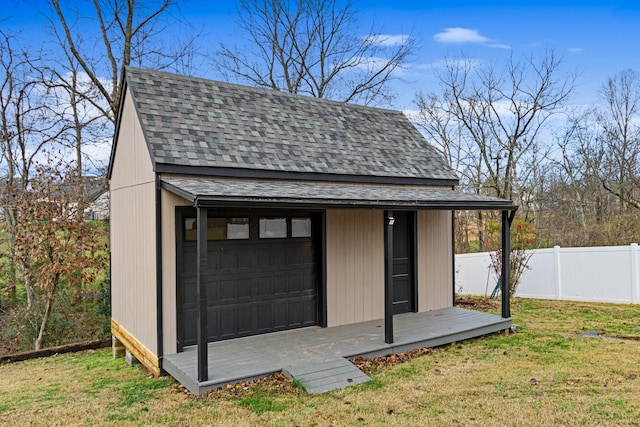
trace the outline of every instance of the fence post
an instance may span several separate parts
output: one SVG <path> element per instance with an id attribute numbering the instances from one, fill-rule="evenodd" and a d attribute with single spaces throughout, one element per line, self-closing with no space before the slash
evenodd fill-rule
<path id="1" fill-rule="evenodd" d="M 633 242 L 630 246 L 631 264 L 631 289 L 632 303 L 636 304 L 640 303 L 640 267 L 638 264 L 639 260 L 638 259 L 638 244 Z"/>
<path id="2" fill-rule="evenodd" d="M 561 269 L 560 254 L 560 246 L 554 246 L 554 255 L 555 277 L 554 276 L 556 299 L 561 301 L 562 297 L 562 291 L 561 274 L 560 267 Z"/>

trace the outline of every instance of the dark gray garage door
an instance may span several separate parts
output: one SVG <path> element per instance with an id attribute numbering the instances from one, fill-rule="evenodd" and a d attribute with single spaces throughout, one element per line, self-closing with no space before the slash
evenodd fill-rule
<path id="1" fill-rule="evenodd" d="M 209 218 L 207 280 L 209 342 L 307 326 L 316 325 L 318 317 L 318 288 L 316 282 L 316 268 L 311 216 L 249 215 L 243 216 Z M 195 220 L 185 215 L 182 220 L 183 227 L 181 239 L 182 250 L 177 252 L 182 261 L 178 260 L 178 338 L 180 347 L 196 344 L 196 261 Z"/>

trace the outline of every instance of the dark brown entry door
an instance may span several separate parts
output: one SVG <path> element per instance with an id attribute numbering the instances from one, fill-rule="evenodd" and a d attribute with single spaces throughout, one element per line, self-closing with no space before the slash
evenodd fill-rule
<path id="1" fill-rule="evenodd" d="M 396 314 L 415 311 L 415 289 L 414 266 L 414 246 L 413 242 L 414 236 L 414 216 L 412 212 L 402 212 L 394 211 L 393 216 L 395 220 L 393 228 L 393 314 Z"/>

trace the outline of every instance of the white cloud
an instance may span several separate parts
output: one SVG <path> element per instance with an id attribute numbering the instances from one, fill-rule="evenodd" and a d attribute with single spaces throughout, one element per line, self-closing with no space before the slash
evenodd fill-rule
<path id="1" fill-rule="evenodd" d="M 373 70 L 382 69 L 390 60 L 382 57 L 372 56 L 360 58 L 358 62 L 354 67 L 356 69 L 364 70 L 369 72 Z M 394 70 L 392 74 L 397 77 L 405 72 L 407 70 L 403 67 L 399 67 Z"/>
<path id="2" fill-rule="evenodd" d="M 492 43 L 487 45 L 488 47 L 502 49 L 506 50 L 510 50 L 512 48 L 509 45 L 500 43 Z"/>
<path id="3" fill-rule="evenodd" d="M 571 48 L 567 48 L 568 52 L 576 54 L 582 53 L 584 50 L 583 48 L 573 47 Z"/>
<path id="4" fill-rule="evenodd" d="M 414 124 L 420 121 L 420 117 L 421 111 L 418 109 L 403 109 L 402 111 L 405 116 Z"/>
<path id="5" fill-rule="evenodd" d="M 112 138 L 106 138 L 96 142 L 85 144 L 83 147 L 84 164 L 90 173 L 102 172 L 105 169 L 109 162 L 111 152 L 112 142 Z"/>
<path id="6" fill-rule="evenodd" d="M 430 63 L 426 64 L 420 64 L 413 68 L 422 69 L 443 69 L 452 67 L 453 68 L 466 68 L 470 69 L 482 67 L 487 61 L 481 59 L 473 58 L 454 58 L 456 59 L 447 58 Z"/>
<path id="7" fill-rule="evenodd" d="M 82 148 L 82 152 L 83 172 L 92 175 L 100 174 L 104 172 L 109 162 L 111 152 L 112 140 L 111 138 L 102 138 L 95 141 L 87 142 L 83 143 Z M 66 162 L 76 162 L 76 156 L 75 147 L 62 147 L 59 155 Z"/>
<path id="8" fill-rule="evenodd" d="M 433 38 L 437 41 L 443 43 L 453 43 L 457 44 L 468 43 L 486 43 L 492 40 L 482 35 L 477 31 L 478 30 L 459 27 L 452 27 L 448 28 L 445 28 L 444 31 L 435 34 Z"/>
<path id="9" fill-rule="evenodd" d="M 369 43 L 381 46 L 398 46 L 407 43 L 409 37 L 408 35 L 400 34 L 393 35 L 391 34 L 377 34 L 364 37 L 364 40 Z"/>

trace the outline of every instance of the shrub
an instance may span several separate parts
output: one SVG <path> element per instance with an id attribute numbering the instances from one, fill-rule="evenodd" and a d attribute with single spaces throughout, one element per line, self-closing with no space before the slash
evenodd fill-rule
<path id="1" fill-rule="evenodd" d="M 521 277 L 525 270 L 530 269 L 528 263 L 537 245 L 537 229 L 531 224 L 521 220 L 517 220 L 512 223 L 511 230 L 510 270 L 510 297 L 514 296 L 520 281 Z M 494 222 L 490 222 L 488 227 L 489 231 L 488 248 L 495 248 L 491 254 L 491 265 L 500 284 L 502 271 L 502 259 L 501 236 L 502 228 L 500 223 Z"/>

